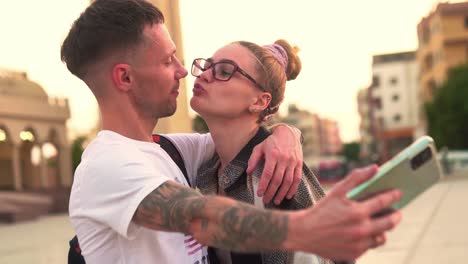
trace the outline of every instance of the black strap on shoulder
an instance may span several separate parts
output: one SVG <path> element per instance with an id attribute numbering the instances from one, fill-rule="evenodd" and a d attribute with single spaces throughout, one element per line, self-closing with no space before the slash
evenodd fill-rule
<path id="1" fill-rule="evenodd" d="M 84 264 L 86 263 L 81 253 L 81 249 L 78 242 L 77 236 L 75 236 L 69 241 L 70 249 L 69 247 L 68 260 L 68 264 Z"/>
<path id="2" fill-rule="evenodd" d="M 180 153 L 171 141 L 164 137 L 159 135 L 153 135 L 153 141 L 161 146 L 161 148 L 165 150 L 180 169 L 187 181 L 189 185 L 191 185 L 186 169 L 184 162 Z M 74 236 L 69 242 L 70 246 L 68 256 L 68 264 L 84 264 L 86 263 L 82 255 L 77 236 Z"/>
<path id="3" fill-rule="evenodd" d="M 188 176 L 186 168 L 182 157 L 180 153 L 171 141 L 165 137 L 160 135 L 154 134 L 153 137 L 153 141 L 161 146 L 161 148 L 165 150 L 176 164 L 179 168 L 183 174 L 189 185 L 191 186 L 190 180 Z"/>

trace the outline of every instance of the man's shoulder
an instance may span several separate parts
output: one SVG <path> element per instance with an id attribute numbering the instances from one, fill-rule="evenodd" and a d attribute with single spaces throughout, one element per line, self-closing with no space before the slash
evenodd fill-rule
<path id="1" fill-rule="evenodd" d="M 107 131 L 101 131 L 96 138 L 94 138 L 84 150 L 83 157 L 91 156 L 95 156 L 104 157 L 109 156 L 117 158 L 120 157 L 130 157 L 133 155 L 137 155 L 142 153 L 146 150 L 150 150 L 156 152 L 162 151 L 157 143 L 138 141 L 126 138 L 115 133 L 110 133 Z"/>
<path id="2" fill-rule="evenodd" d="M 112 172 L 130 164 L 143 163 L 146 161 L 154 161 L 161 155 L 157 154 L 162 151 L 158 145 L 154 143 L 147 146 L 146 149 L 151 151 L 150 153 L 137 144 L 122 140 L 115 140 L 98 135 L 99 136 L 91 141 L 85 149 L 82 155 L 79 167 L 80 171 L 88 173 L 89 171 Z"/>

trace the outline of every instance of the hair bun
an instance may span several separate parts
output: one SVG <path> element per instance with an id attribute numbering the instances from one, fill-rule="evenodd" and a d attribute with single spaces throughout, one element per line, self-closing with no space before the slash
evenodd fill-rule
<path id="1" fill-rule="evenodd" d="M 288 58 L 288 64 L 286 70 L 287 81 L 292 80 L 293 80 L 298 76 L 301 71 L 302 67 L 302 64 L 300 59 L 297 54 L 300 50 L 297 46 L 291 46 L 287 41 L 283 39 L 280 39 L 274 42 L 277 44 L 281 46 L 286 51 Z"/>

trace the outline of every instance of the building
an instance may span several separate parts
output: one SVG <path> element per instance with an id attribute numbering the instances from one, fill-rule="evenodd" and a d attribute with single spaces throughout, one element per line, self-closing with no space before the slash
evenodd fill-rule
<path id="1" fill-rule="evenodd" d="M 71 187 L 72 173 L 70 148 L 67 138 L 66 122 L 70 117 L 68 101 L 64 99 L 49 97 L 38 84 L 28 80 L 26 73 L 1 70 L 0 75 L 0 190 L 26 191 L 53 190 Z"/>
<path id="2" fill-rule="evenodd" d="M 343 148 L 342 140 L 341 140 L 338 123 L 333 120 L 325 118 L 319 118 L 319 130 L 321 150 L 321 156 L 335 156 L 342 152 Z"/>
<path id="3" fill-rule="evenodd" d="M 449 69 L 467 61 L 468 55 L 468 2 L 463 2 L 459 3 L 439 3 L 436 7 L 429 15 L 423 18 L 417 26 L 417 30 L 419 42 L 417 53 L 417 59 L 420 66 L 419 83 L 421 97 L 426 101 L 432 100 L 435 90 L 439 86 L 445 81 Z"/>
<path id="4" fill-rule="evenodd" d="M 319 119 L 317 115 L 304 110 L 299 109 L 296 105 L 292 104 L 288 106 L 288 115 L 277 121 L 279 122 L 283 122 L 291 125 L 297 128 L 301 131 L 304 141 L 302 146 L 304 157 L 304 162 L 310 167 L 315 166 L 318 162 L 320 157 L 321 147 L 320 142 Z"/>
<path id="5" fill-rule="evenodd" d="M 369 88 L 362 89 L 358 92 L 357 99 L 358 111 L 360 118 L 359 133 L 360 131 L 360 160 L 365 161 L 373 161 L 377 160 L 377 152 L 375 134 L 374 130 L 375 126 L 375 118 L 373 118 L 373 113 L 375 108 L 372 104 L 372 84 Z"/>
<path id="6" fill-rule="evenodd" d="M 322 118 L 318 115 L 305 110 L 299 109 L 296 105 L 292 104 L 288 106 L 288 115 L 284 117 L 278 122 L 283 122 L 294 126 L 300 130 L 304 138 L 303 149 L 305 163 L 310 167 L 317 167 L 323 157 L 333 157 L 341 153 L 343 146 L 341 139 L 337 122 L 330 119 Z"/>
<path id="7" fill-rule="evenodd" d="M 413 141 L 418 123 L 419 112 L 418 85 L 418 73 L 419 71 L 416 59 L 416 52 L 412 51 L 378 55 L 373 56 L 372 72 L 373 76 L 372 84 L 369 88 L 367 103 L 369 107 L 366 119 L 369 122 L 368 127 L 373 138 L 377 143 L 377 151 L 380 156 L 379 160 L 382 162 L 388 159 L 410 144 Z"/>

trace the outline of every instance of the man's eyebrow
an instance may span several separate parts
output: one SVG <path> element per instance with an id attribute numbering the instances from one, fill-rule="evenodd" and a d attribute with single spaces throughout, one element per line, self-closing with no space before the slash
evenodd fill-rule
<path id="1" fill-rule="evenodd" d="M 166 54 L 165 56 L 167 57 L 171 57 L 176 54 L 176 50 L 177 51 L 175 48 L 173 49 L 167 53 Z"/>

